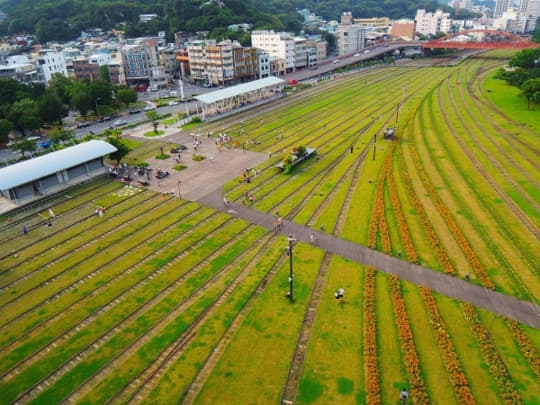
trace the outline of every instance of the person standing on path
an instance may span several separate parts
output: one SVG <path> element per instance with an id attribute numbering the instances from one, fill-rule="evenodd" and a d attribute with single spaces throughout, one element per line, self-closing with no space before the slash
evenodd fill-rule
<path id="1" fill-rule="evenodd" d="M 400 399 L 403 405 L 407 404 L 406 403 L 407 397 L 408 399 L 408 394 L 406 388 L 403 388 L 403 389 L 400 394 Z"/>
<path id="2" fill-rule="evenodd" d="M 23 225 L 22 230 L 23 230 L 23 234 L 26 235 L 28 232 L 26 225 Z"/>

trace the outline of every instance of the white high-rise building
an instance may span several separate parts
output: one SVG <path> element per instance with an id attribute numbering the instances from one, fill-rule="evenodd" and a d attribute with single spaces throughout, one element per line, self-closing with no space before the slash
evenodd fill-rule
<path id="1" fill-rule="evenodd" d="M 434 12 L 435 13 L 428 12 L 424 9 L 418 9 L 415 19 L 416 21 L 416 32 L 425 35 L 435 35 L 439 32 L 450 33 L 453 25 L 453 21 L 449 13 L 445 13 L 439 9 Z"/>
<path id="2" fill-rule="evenodd" d="M 341 17 L 341 23 L 336 31 L 337 46 L 339 55 L 344 55 L 353 53 L 365 47 L 365 38 L 367 32 L 371 27 L 361 25 L 353 24 L 352 15 L 350 12 L 344 12 Z"/>
<path id="3" fill-rule="evenodd" d="M 494 10 L 493 17 L 496 18 L 501 17 L 506 10 L 513 5 L 513 0 L 496 0 L 495 8 Z"/>
<path id="4" fill-rule="evenodd" d="M 38 71 L 42 79 L 46 83 L 48 83 L 54 73 L 60 73 L 67 77 L 68 75 L 64 56 L 62 53 L 54 51 L 50 49 L 44 49 L 39 51 L 39 55 L 37 58 L 37 65 Z"/>
<path id="5" fill-rule="evenodd" d="M 537 18 L 540 17 L 540 0 L 521 0 L 520 2 L 520 6 L 519 10 L 523 16 L 528 17 L 533 17 Z"/>
<path id="6" fill-rule="evenodd" d="M 279 58 L 284 60 L 286 72 L 291 72 L 295 70 L 296 64 L 296 47 L 294 39 L 292 35 L 288 33 L 282 32 L 275 33 L 274 31 L 253 31 L 251 35 L 252 45 L 253 47 L 264 50 L 271 56 Z"/>

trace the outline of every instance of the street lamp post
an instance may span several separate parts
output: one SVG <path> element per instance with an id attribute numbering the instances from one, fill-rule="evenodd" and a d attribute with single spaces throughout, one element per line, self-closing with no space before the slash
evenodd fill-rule
<path id="1" fill-rule="evenodd" d="M 102 98 L 98 97 L 93 101 L 95 101 L 96 113 L 99 117 L 99 114 L 98 101 L 102 100 L 100 99 Z"/>
<path id="2" fill-rule="evenodd" d="M 181 199 L 180 186 L 181 180 L 178 180 L 177 186 L 178 190 L 178 194 L 180 200 Z"/>
<path id="3" fill-rule="evenodd" d="M 296 240 L 293 235 L 289 235 L 288 239 L 288 243 L 289 243 L 287 248 L 288 252 L 290 265 L 289 282 L 289 293 L 288 295 L 291 302 L 293 302 L 293 285 L 294 281 L 293 264 L 293 247 L 294 243 Z"/>

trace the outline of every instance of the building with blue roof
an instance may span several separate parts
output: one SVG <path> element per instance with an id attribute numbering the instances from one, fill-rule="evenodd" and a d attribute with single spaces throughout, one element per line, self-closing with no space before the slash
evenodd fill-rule
<path id="1" fill-rule="evenodd" d="M 29 160 L 14 164 L 0 169 L 0 192 L 3 197 L 17 204 L 23 204 L 53 193 L 95 177 L 106 173 L 103 157 L 117 150 L 114 146 L 104 141 L 92 140 Z"/>

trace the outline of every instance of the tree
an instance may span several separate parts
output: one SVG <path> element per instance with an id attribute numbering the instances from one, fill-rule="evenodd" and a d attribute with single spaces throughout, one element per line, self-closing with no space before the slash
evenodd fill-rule
<path id="1" fill-rule="evenodd" d="M 48 83 L 47 89 L 56 92 L 62 101 L 63 104 L 69 104 L 71 100 L 71 93 L 73 85 L 71 80 L 60 73 L 54 73 Z"/>
<path id="2" fill-rule="evenodd" d="M 158 118 L 159 120 L 159 115 L 156 111 L 152 110 L 153 111 L 148 111 L 146 114 L 147 118 L 151 120 L 154 128 L 154 133 L 157 134 L 158 134 L 158 127 L 159 123 Z"/>
<path id="3" fill-rule="evenodd" d="M 54 128 L 49 134 L 49 138 L 53 143 L 57 144 L 62 143 L 60 144 L 65 144 L 66 142 L 71 140 L 74 138 L 73 133 L 72 131 L 67 130 L 63 128 Z"/>
<path id="4" fill-rule="evenodd" d="M 97 79 L 90 82 L 88 86 L 88 90 L 90 98 L 92 101 L 92 108 L 97 110 L 96 101 L 97 99 L 99 102 L 99 104 L 107 105 L 111 105 L 112 95 L 112 87 L 111 83 L 106 81 L 102 79 Z M 98 111 L 94 112 L 98 113 Z"/>
<path id="5" fill-rule="evenodd" d="M 133 89 L 126 87 L 122 87 L 117 90 L 116 95 L 116 99 L 123 103 L 128 107 L 130 103 L 133 103 L 137 101 L 137 93 Z"/>
<path id="6" fill-rule="evenodd" d="M 532 41 L 539 43 L 540 43 L 540 18 L 538 18 L 536 22 L 536 27 L 532 34 Z"/>
<path id="7" fill-rule="evenodd" d="M 327 42 L 328 46 L 328 54 L 332 54 L 336 49 L 337 43 L 336 37 L 332 33 L 326 32 L 323 35 L 323 39 Z"/>
<path id="8" fill-rule="evenodd" d="M 37 149 L 37 145 L 36 142 L 28 139 L 24 138 L 20 140 L 13 143 L 10 147 L 12 150 L 21 152 L 23 159 L 25 156 L 25 152 L 33 152 Z"/>
<path id="9" fill-rule="evenodd" d="M 12 130 L 13 126 L 12 122 L 6 119 L 0 119 L 0 141 L 7 139 L 10 131 Z"/>
<path id="10" fill-rule="evenodd" d="M 103 65 L 101 66 L 100 67 L 100 73 L 101 79 L 102 79 L 110 83 L 110 77 L 109 72 L 108 65 Z"/>
<path id="11" fill-rule="evenodd" d="M 41 124 L 36 103 L 31 98 L 25 98 L 12 104 L 7 117 L 21 133 L 25 134 L 25 130 L 35 130 L 40 128 Z"/>
<path id="12" fill-rule="evenodd" d="M 509 65 L 514 67 L 518 67 L 524 69 L 533 69 L 536 67 L 540 67 L 540 47 L 533 49 L 527 49 L 523 50 L 518 53 L 510 60 Z"/>
<path id="13" fill-rule="evenodd" d="M 39 99 L 38 103 L 38 107 L 42 120 L 52 124 L 57 120 L 62 126 L 62 117 L 68 112 L 66 107 L 57 93 L 53 90 L 47 89 L 44 95 Z"/>
<path id="14" fill-rule="evenodd" d="M 72 106 L 84 117 L 87 117 L 88 112 L 91 108 L 92 100 L 88 92 L 88 85 L 84 82 L 77 81 L 73 83 L 71 101 Z"/>
<path id="15" fill-rule="evenodd" d="M 536 104 L 540 102 L 540 77 L 535 79 L 531 79 L 527 80 L 522 84 L 520 88 L 521 90 L 521 94 L 526 97 L 528 109 L 530 109 L 530 105 L 531 101 Z"/>
<path id="16" fill-rule="evenodd" d="M 107 137 L 107 142 L 117 148 L 117 151 L 113 152 L 114 153 L 109 154 L 109 158 L 116 161 L 117 164 L 120 164 L 121 160 L 130 152 L 130 149 L 120 138 L 116 137 Z"/>

